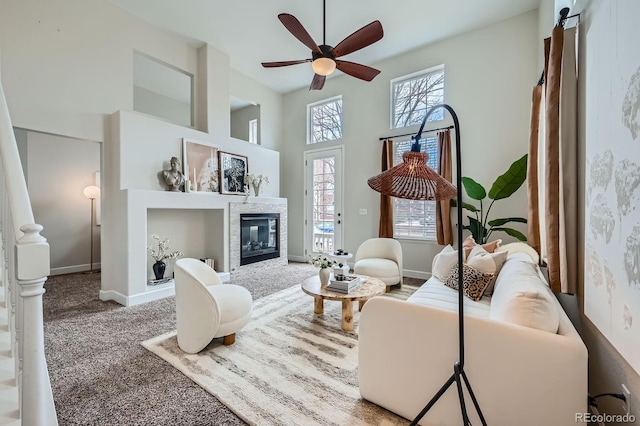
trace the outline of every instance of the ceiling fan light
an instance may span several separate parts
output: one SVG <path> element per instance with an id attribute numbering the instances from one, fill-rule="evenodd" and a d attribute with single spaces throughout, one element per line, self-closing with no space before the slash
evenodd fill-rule
<path id="1" fill-rule="evenodd" d="M 312 62 L 312 68 L 315 73 L 322 76 L 326 76 L 334 72 L 336 68 L 336 64 L 334 60 L 324 57 L 322 57 L 317 59 Z"/>

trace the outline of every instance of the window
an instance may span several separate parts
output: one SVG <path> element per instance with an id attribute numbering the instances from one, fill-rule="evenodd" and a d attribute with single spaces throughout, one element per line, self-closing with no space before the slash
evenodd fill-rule
<path id="1" fill-rule="evenodd" d="M 436 105 L 444 102 L 444 66 L 434 68 L 398 78 L 391 81 L 391 128 L 398 128 L 421 124 L 428 109 Z M 428 121 L 444 120 L 444 109 L 439 109 L 429 116 Z"/>
<path id="2" fill-rule="evenodd" d="M 258 121 L 257 119 L 253 119 L 249 121 L 249 142 L 253 144 L 257 144 L 258 142 Z"/>
<path id="3" fill-rule="evenodd" d="M 308 105 L 308 134 L 307 143 L 310 144 L 321 142 L 336 140 L 342 138 L 342 97 L 338 96 L 324 101 Z"/>
<path id="4" fill-rule="evenodd" d="M 432 241 L 436 241 L 436 220 L 435 201 L 420 201 L 395 198 L 394 196 L 393 201 L 394 227 L 394 238 L 408 238 L 423 239 Z M 427 153 L 429 157 L 427 165 L 435 170 L 437 169 L 437 136 L 431 136 L 420 140 L 421 151 Z M 402 154 L 411 150 L 412 139 L 400 141 L 394 141 L 393 146 L 393 166 L 402 163 Z"/>

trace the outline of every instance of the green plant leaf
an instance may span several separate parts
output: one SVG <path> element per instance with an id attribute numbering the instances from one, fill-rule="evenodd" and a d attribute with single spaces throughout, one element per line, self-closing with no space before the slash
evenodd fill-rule
<path id="1" fill-rule="evenodd" d="M 466 209 L 472 212 L 476 212 L 480 210 L 479 209 L 473 205 L 469 204 L 470 203 L 463 202 L 462 204 L 464 209 Z M 457 203 L 456 199 L 451 199 L 451 204 L 450 202 L 451 207 L 457 207 Z"/>
<path id="2" fill-rule="evenodd" d="M 476 200 L 482 200 L 487 196 L 486 191 L 484 187 L 471 178 L 467 177 L 462 177 L 462 182 L 466 192 L 469 197 Z"/>
<path id="3" fill-rule="evenodd" d="M 474 239 L 478 244 L 482 244 L 486 243 L 486 237 L 488 230 L 476 219 L 470 216 L 467 216 L 470 224 L 468 229 L 469 229 Z"/>
<path id="4" fill-rule="evenodd" d="M 527 219 L 518 217 L 509 217 L 511 218 L 507 218 L 495 219 L 488 222 L 488 223 L 491 227 L 500 226 L 510 222 L 527 223 Z"/>
<path id="5" fill-rule="evenodd" d="M 509 235 L 514 237 L 520 241 L 527 241 L 527 237 L 522 233 L 521 232 L 511 228 L 493 228 L 493 231 L 502 231 L 508 234 Z"/>
<path id="6" fill-rule="evenodd" d="M 525 154 L 524 156 L 514 162 L 507 171 L 496 179 L 489 192 L 489 198 L 496 200 L 507 198 L 520 188 L 526 179 L 527 169 L 527 160 L 528 154 Z"/>

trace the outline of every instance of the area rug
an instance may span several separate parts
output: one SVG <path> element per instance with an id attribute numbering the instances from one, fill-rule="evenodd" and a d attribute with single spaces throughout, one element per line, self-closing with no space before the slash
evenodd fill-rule
<path id="1" fill-rule="evenodd" d="M 354 309 L 354 332 L 346 332 L 341 329 L 341 302 L 325 301 L 323 314 L 317 316 L 313 311 L 313 298 L 305 295 L 297 285 L 254 301 L 253 320 L 242 330 L 236 334 L 236 343 L 230 346 L 223 346 L 219 338 L 198 354 L 186 354 L 178 348 L 175 331 L 144 341 L 142 345 L 169 363 L 217 398 L 246 422 L 253 425 L 375 425 L 379 426 L 406 425 L 409 421 L 362 399 L 358 389 L 357 367 L 358 363 L 357 336 L 359 313 Z M 392 291 L 384 296 L 405 299 L 417 289 L 405 284 L 401 289 Z"/>

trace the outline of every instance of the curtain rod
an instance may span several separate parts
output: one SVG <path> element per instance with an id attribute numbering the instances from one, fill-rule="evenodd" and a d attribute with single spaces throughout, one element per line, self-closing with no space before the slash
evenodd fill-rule
<path id="1" fill-rule="evenodd" d="M 559 16 L 557 25 L 560 26 L 564 27 L 565 21 L 571 18 L 576 17 L 578 18 L 578 23 L 580 23 L 580 13 L 578 13 L 568 16 L 569 10 L 570 10 L 567 6 L 559 11 Z M 545 78 L 544 74 L 544 70 L 543 70 L 537 84 L 537 86 L 541 86 L 544 84 Z"/>
<path id="2" fill-rule="evenodd" d="M 379 138 L 380 141 L 392 138 L 397 138 L 407 136 L 412 136 L 416 134 L 414 133 L 406 133 L 408 134 L 393 135 Z M 427 130 L 424 130 L 422 133 L 434 132 L 442 130 L 447 130 L 452 129 L 455 127 L 452 125 L 444 127 Z"/>

